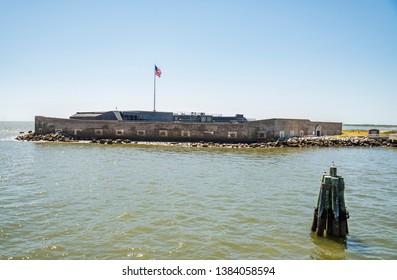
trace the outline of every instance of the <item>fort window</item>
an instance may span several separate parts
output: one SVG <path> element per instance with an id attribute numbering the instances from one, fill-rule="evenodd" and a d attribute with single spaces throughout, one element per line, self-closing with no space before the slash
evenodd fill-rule
<path id="1" fill-rule="evenodd" d="M 159 136 L 163 137 L 167 137 L 168 135 L 168 131 L 166 130 L 159 130 Z"/>
<path id="2" fill-rule="evenodd" d="M 258 132 L 258 138 L 265 138 L 266 136 L 265 132 L 261 131 L 262 132 Z"/>
<path id="3" fill-rule="evenodd" d="M 201 121 L 202 122 L 212 122 L 212 117 L 210 116 L 202 116 L 200 117 Z"/>
<path id="4" fill-rule="evenodd" d="M 281 138 L 285 138 L 285 132 L 284 131 L 280 131 L 279 134 L 280 139 Z"/>
<path id="5" fill-rule="evenodd" d="M 320 125 L 316 125 L 315 130 L 315 136 L 321 136 L 322 134 L 322 126 Z"/>
<path id="6" fill-rule="evenodd" d="M 116 130 L 116 135 L 120 135 L 118 136 L 124 135 L 124 130 Z"/>
<path id="7" fill-rule="evenodd" d="M 137 120 L 139 119 L 138 115 L 123 115 L 123 119 L 126 120 L 130 120 L 132 121 Z"/>
<path id="8" fill-rule="evenodd" d="M 237 138 L 237 132 L 228 132 L 228 138 Z"/>
<path id="9" fill-rule="evenodd" d="M 140 136 L 145 136 L 146 134 L 146 130 L 137 130 L 137 135 Z"/>
<path id="10" fill-rule="evenodd" d="M 190 137 L 190 131 L 181 131 L 181 136 L 184 137 Z"/>
<path id="11" fill-rule="evenodd" d="M 74 135 L 76 136 L 81 135 L 82 129 L 74 129 Z"/>
<path id="12" fill-rule="evenodd" d="M 300 132 L 300 136 L 303 137 L 304 135 L 304 131 L 302 129 Z"/>
<path id="13" fill-rule="evenodd" d="M 290 132 L 290 137 L 294 137 L 295 135 L 294 131 L 292 129 Z"/>
<path id="14" fill-rule="evenodd" d="M 94 134 L 95 132 L 95 135 L 99 136 L 103 135 L 103 129 L 95 129 Z"/>

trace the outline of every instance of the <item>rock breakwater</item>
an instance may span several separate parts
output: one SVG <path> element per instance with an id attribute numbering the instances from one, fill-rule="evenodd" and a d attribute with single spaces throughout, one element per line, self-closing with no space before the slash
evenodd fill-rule
<path id="1" fill-rule="evenodd" d="M 16 137 L 15 139 L 21 141 L 32 141 L 51 142 L 77 142 L 78 140 L 72 137 L 60 134 L 55 133 L 51 134 L 39 135 L 32 132 L 30 132 L 26 134 L 22 134 Z"/>
<path id="2" fill-rule="evenodd" d="M 254 143 L 240 143 L 236 144 L 224 143 L 202 142 L 160 142 L 134 141 L 127 139 L 77 139 L 71 136 L 54 133 L 53 134 L 39 135 L 32 133 L 28 133 L 26 134 L 22 134 L 16 137 L 16 140 L 25 141 L 48 142 L 62 142 L 93 143 L 109 145 L 118 144 L 132 144 L 153 145 L 170 146 L 193 147 L 209 148 L 213 147 L 220 148 L 233 148 L 237 149 L 248 148 L 276 148 L 289 147 L 294 148 L 317 147 L 373 147 L 390 146 L 392 145 L 389 139 L 385 138 L 353 137 L 304 137 L 284 139 L 266 141 Z"/>

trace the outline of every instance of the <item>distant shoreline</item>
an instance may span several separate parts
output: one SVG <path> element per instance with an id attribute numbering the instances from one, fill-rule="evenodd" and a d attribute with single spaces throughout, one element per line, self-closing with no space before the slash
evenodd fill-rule
<path id="1" fill-rule="evenodd" d="M 343 124 L 343 126 L 363 126 L 367 127 L 365 126 L 381 127 L 397 127 L 397 125 L 393 125 L 381 124 Z"/>

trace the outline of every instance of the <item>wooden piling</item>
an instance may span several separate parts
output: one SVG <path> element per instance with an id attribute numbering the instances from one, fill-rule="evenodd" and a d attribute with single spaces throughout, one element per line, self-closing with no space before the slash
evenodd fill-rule
<path id="1" fill-rule="evenodd" d="M 318 236 L 323 236 L 325 231 L 327 235 L 339 237 L 345 237 L 348 233 L 348 224 L 347 226 L 348 213 L 346 209 L 344 197 L 344 192 L 345 186 L 343 177 L 337 175 L 337 167 L 333 164 L 330 169 L 329 174 L 324 174 L 322 177 L 317 205 L 314 211 L 313 217 L 312 230 L 316 232 Z"/>

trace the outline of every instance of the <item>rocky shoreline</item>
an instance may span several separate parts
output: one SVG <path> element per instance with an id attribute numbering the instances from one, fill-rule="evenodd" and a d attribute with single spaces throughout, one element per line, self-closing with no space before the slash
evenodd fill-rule
<path id="1" fill-rule="evenodd" d="M 205 148 L 209 147 L 224 148 L 234 148 L 238 149 L 245 148 L 276 148 L 289 147 L 294 148 L 317 147 L 384 147 L 393 146 L 390 140 L 386 138 L 352 137 L 299 137 L 286 139 L 270 140 L 262 142 L 252 143 L 240 143 L 236 144 L 226 143 L 200 142 L 158 142 L 136 141 L 125 139 L 77 139 L 70 136 L 59 134 L 36 135 L 33 131 L 28 133 L 19 135 L 14 139 L 21 141 L 50 142 L 84 143 L 94 143 L 107 145 L 124 144 L 134 144 L 151 145 L 170 146 L 193 147 L 200 147 Z"/>

